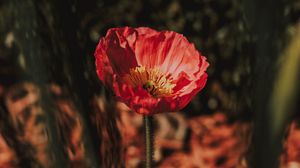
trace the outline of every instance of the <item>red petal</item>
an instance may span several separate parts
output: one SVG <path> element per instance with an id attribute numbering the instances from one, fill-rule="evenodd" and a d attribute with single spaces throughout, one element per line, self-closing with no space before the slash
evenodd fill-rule
<path id="1" fill-rule="evenodd" d="M 193 74 L 198 71 L 199 64 L 201 55 L 195 48 L 193 44 L 189 43 L 187 39 L 180 34 L 173 32 L 165 31 L 156 33 L 150 30 L 150 34 L 140 34 L 140 31 L 138 31 L 139 35 L 136 43 L 135 52 L 137 59 L 138 64 L 144 66 L 148 68 L 153 68 L 158 67 L 162 72 L 167 73 L 171 73 L 173 78 L 177 78 L 181 72 L 185 72 L 188 74 Z"/>
<path id="2" fill-rule="evenodd" d="M 193 80 L 189 79 L 189 76 L 184 72 L 182 72 L 179 76 L 177 80 L 175 80 L 176 85 L 175 86 L 173 89 L 173 93 L 175 94 L 179 94 L 177 93 L 184 87 L 190 84 L 192 81 Z"/>
<path id="3" fill-rule="evenodd" d="M 103 83 L 105 85 L 115 92 L 116 95 L 120 95 L 119 86 L 118 82 L 117 81 L 117 77 L 118 75 L 116 74 L 111 66 L 111 64 L 105 51 L 104 43 L 104 39 L 102 38 L 97 46 L 96 50 L 94 54 L 94 55 L 96 59 L 96 64 L 97 74 L 99 78 Z"/>
<path id="4" fill-rule="evenodd" d="M 135 52 L 137 61 L 140 66 L 144 66 L 147 68 L 153 68 L 157 66 L 156 63 L 157 62 L 161 61 L 159 60 L 158 60 L 160 53 L 160 49 L 162 49 L 163 43 L 164 39 L 165 41 L 165 36 L 161 33 L 157 33 L 153 34 L 153 32 L 151 35 L 145 34 L 139 34 L 138 38 L 136 42 Z"/>
<path id="5" fill-rule="evenodd" d="M 161 71 L 171 73 L 174 79 L 179 78 L 177 77 L 181 74 L 180 73 L 184 72 L 189 75 L 194 73 L 198 70 L 199 58 L 200 54 L 199 53 L 195 48 L 193 44 L 189 43 L 187 39 L 180 34 L 178 34 L 174 32 L 166 32 L 165 35 L 169 38 L 167 39 L 169 40 L 165 41 L 166 45 L 170 45 L 170 47 L 165 55 L 161 56 L 164 57 L 164 61 L 161 65 Z"/>
<path id="6" fill-rule="evenodd" d="M 201 78 L 195 81 L 191 82 L 187 85 L 185 86 L 184 90 L 181 90 L 182 93 L 176 97 L 166 97 L 161 99 L 158 104 L 156 108 L 153 109 L 155 114 L 156 113 L 169 112 L 176 111 L 180 110 L 185 107 L 198 92 L 203 89 L 206 83 L 207 78 L 207 74 L 206 73 L 202 75 Z"/>
<path id="7" fill-rule="evenodd" d="M 109 60 L 104 49 L 104 38 L 102 38 L 97 46 L 96 50 L 94 54 L 96 60 L 96 64 L 97 74 L 100 80 L 106 85 L 110 86 L 112 81 L 112 77 L 114 76 L 114 73 Z"/>
<path id="8" fill-rule="evenodd" d="M 192 82 L 188 85 L 183 88 L 178 92 L 181 92 L 175 100 L 176 101 L 178 105 L 177 109 L 181 109 L 185 107 L 190 101 L 199 91 L 203 89 L 206 83 L 207 79 L 207 75 L 205 72 L 199 79 L 193 82 Z"/>
<path id="9" fill-rule="evenodd" d="M 207 79 L 207 75 L 206 73 L 201 76 L 201 78 L 195 81 L 191 82 L 187 85 L 181 90 L 181 94 L 175 97 L 168 97 L 156 98 L 152 97 L 149 93 L 140 87 L 134 89 L 129 86 L 125 84 L 119 84 L 119 89 L 114 89 L 119 91 L 117 95 L 118 98 L 125 103 L 132 109 L 141 114 L 146 115 L 151 115 L 159 113 L 177 111 L 181 109 L 186 106 L 195 95 L 201 90 L 202 90 L 205 85 Z"/>
<path id="10" fill-rule="evenodd" d="M 197 76 L 195 77 L 198 78 L 204 74 L 209 65 L 210 64 L 206 61 L 206 57 L 202 56 L 201 55 L 200 60 L 198 67 L 199 65 L 199 71 L 198 71 L 193 75 Z"/>
<path id="11" fill-rule="evenodd" d="M 154 98 L 145 90 L 141 87 L 136 88 L 134 89 L 129 86 L 125 84 L 121 84 L 123 85 L 123 89 L 119 89 L 120 93 L 118 97 L 118 99 L 122 101 L 127 104 L 130 108 L 134 110 L 138 113 L 145 115 L 150 115 L 154 114 L 155 106 L 156 108 L 159 101 L 159 99 L 155 98 Z"/>
<path id="12" fill-rule="evenodd" d="M 120 28 L 110 29 L 107 34 L 105 38 L 105 47 L 107 55 L 111 63 L 111 65 L 118 74 L 122 76 L 124 74 L 128 73 L 130 68 L 136 67 L 137 66 L 137 62 L 135 58 L 135 55 L 133 51 L 135 43 L 136 35 L 136 31 L 132 28 L 124 27 L 126 28 Z M 126 63 L 123 63 L 125 59 Z"/>
<path id="13" fill-rule="evenodd" d="M 136 28 L 136 32 L 137 31 L 139 35 L 144 35 L 149 37 L 154 35 L 155 34 L 160 33 L 155 30 L 147 27 L 138 27 L 140 28 Z"/>

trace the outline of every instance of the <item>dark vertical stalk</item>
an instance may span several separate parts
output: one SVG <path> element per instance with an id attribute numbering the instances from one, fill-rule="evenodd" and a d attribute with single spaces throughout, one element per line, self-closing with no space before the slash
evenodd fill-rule
<path id="1" fill-rule="evenodd" d="M 89 167 L 99 167 L 99 158 L 101 157 L 99 153 L 99 137 L 95 128 L 92 124 L 90 116 L 92 110 L 91 103 L 91 98 L 95 95 L 94 90 L 91 90 L 88 84 L 89 83 L 85 76 L 87 72 L 87 68 L 85 63 L 88 57 L 92 57 L 85 53 L 80 43 L 82 41 L 81 37 L 82 33 L 80 29 L 80 23 L 76 14 L 72 10 L 76 9 L 76 1 L 70 0 L 61 1 L 59 0 L 53 0 L 50 4 L 55 19 L 55 23 L 58 29 L 56 33 L 62 35 L 58 38 L 62 44 L 60 51 L 63 56 L 62 60 L 64 68 L 68 77 L 66 81 L 63 81 L 67 84 L 68 88 L 72 93 L 72 97 L 80 114 L 83 124 L 83 140 L 86 151 L 85 154 Z"/>
<path id="2" fill-rule="evenodd" d="M 153 117 L 151 116 L 144 116 L 144 120 L 145 142 L 145 155 L 146 153 L 145 160 L 145 167 L 148 168 L 152 168 L 153 162 Z"/>
<path id="3" fill-rule="evenodd" d="M 45 67 L 46 62 L 45 59 L 50 57 L 50 53 L 42 38 L 38 34 L 41 27 L 38 24 L 38 17 L 36 11 L 35 1 L 31 0 L 27 0 L 21 1 L 16 0 L 12 1 L 9 1 L 11 9 L 13 12 L 14 23 L 12 28 L 15 36 L 15 40 L 17 45 L 20 49 L 22 54 L 24 55 L 25 65 L 25 70 L 36 84 L 41 88 L 41 104 L 46 116 L 47 120 L 46 122 L 49 144 L 48 148 L 49 154 L 52 158 L 52 163 L 51 167 L 55 167 L 60 168 L 67 167 L 68 162 L 67 161 L 62 142 L 60 140 L 57 128 L 57 124 L 52 104 L 53 104 L 52 100 L 49 94 L 45 89 L 47 81 L 49 80 L 49 73 Z"/>
<path id="4" fill-rule="evenodd" d="M 282 38 L 284 27 L 284 21 L 285 21 L 283 13 L 284 9 L 284 3 L 280 0 L 268 0 L 264 1 L 256 0 L 243 0 L 243 7 L 246 19 L 245 23 L 251 31 L 253 38 L 255 41 L 253 57 L 252 72 L 252 110 L 254 114 L 254 130 L 253 134 L 250 158 L 250 167 L 261 168 L 275 168 L 279 166 L 279 155 L 282 148 L 282 141 L 284 128 L 284 124 L 279 130 L 274 131 L 275 120 L 274 119 L 274 112 L 270 107 L 272 97 L 272 93 L 275 88 L 275 79 L 278 72 L 277 62 L 283 46 Z"/>

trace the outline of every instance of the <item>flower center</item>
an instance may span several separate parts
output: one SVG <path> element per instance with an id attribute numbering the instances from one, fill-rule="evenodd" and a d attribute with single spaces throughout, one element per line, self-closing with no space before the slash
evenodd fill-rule
<path id="1" fill-rule="evenodd" d="M 143 66 L 139 67 L 131 68 L 129 74 L 126 74 L 122 79 L 133 87 L 137 87 L 141 86 L 146 90 L 153 96 L 155 97 L 170 96 L 172 95 L 173 89 L 175 85 L 169 75 L 164 74 L 160 72 L 158 68 L 151 69 L 147 69 Z"/>

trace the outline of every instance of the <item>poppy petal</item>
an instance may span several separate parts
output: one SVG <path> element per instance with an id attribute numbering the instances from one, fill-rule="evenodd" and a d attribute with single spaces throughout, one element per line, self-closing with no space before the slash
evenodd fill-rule
<path id="1" fill-rule="evenodd" d="M 94 54 L 96 59 L 96 71 L 99 78 L 105 85 L 110 86 L 112 85 L 112 77 L 114 76 L 114 72 L 111 66 L 111 64 L 109 60 L 105 51 L 104 42 L 102 42 L 106 39 L 102 38 L 97 46 Z"/>
<path id="2" fill-rule="evenodd" d="M 198 92 L 203 89 L 206 83 L 207 79 L 207 74 L 205 73 L 200 77 L 201 78 L 197 80 L 184 87 L 181 91 L 182 91 L 182 95 L 181 93 L 175 100 L 178 102 L 178 106 L 177 109 L 181 109 L 185 107 Z"/>
<path id="3" fill-rule="evenodd" d="M 206 70 L 209 65 L 205 58 L 183 35 L 170 31 L 163 31 L 159 32 L 150 28 L 145 27 L 135 28 L 125 27 L 123 28 L 114 28 L 109 30 L 104 38 L 101 39 L 96 49 L 95 53 L 97 73 L 101 81 L 115 92 L 116 97 L 138 113 L 145 115 L 152 115 L 158 113 L 180 110 L 190 102 L 193 96 L 203 88 L 206 82 L 207 78 Z M 144 84 L 148 84 L 146 89 Z M 138 79 L 144 79 L 141 81 Z M 132 80 L 134 80 L 134 86 Z"/>
<path id="4" fill-rule="evenodd" d="M 137 62 L 135 56 L 135 55 L 132 49 L 134 48 L 136 36 L 136 32 L 134 29 L 126 27 L 127 28 L 117 29 L 111 29 L 107 34 L 104 42 L 107 55 L 110 61 L 112 66 L 114 69 L 119 75 L 123 75 L 129 72 L 130 68 L 136 67 L 137 66 Z M 126 63 L 124 63 L 124 60 L 126 60 Z"/>

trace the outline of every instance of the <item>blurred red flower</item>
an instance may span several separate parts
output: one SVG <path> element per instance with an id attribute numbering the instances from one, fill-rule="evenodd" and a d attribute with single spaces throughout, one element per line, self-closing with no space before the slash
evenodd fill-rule
<path id="1" fill-rule="evenodd" d="M 191 43 L 182 35 L 172 31 L 163 31 L 159 32 L 149 28 L 144 27 L 136 28 L 125 27 L 123 28 L 115 28 L 109 29 L 105 37 L 101 38 L 95 52 L 97 74 L 101 81 L 107 86 L 114 91 L 117 98 L 124 102 L 138 113 L 146 115 L 151 115 L 157 113 L 180 110 L 187 105 L 194 95 L 202 89 L 205 85 L 207 78 L 206 70 L 209 65 L 205 58 L 200 52 L 196 50 L 195 46 Z"/>

